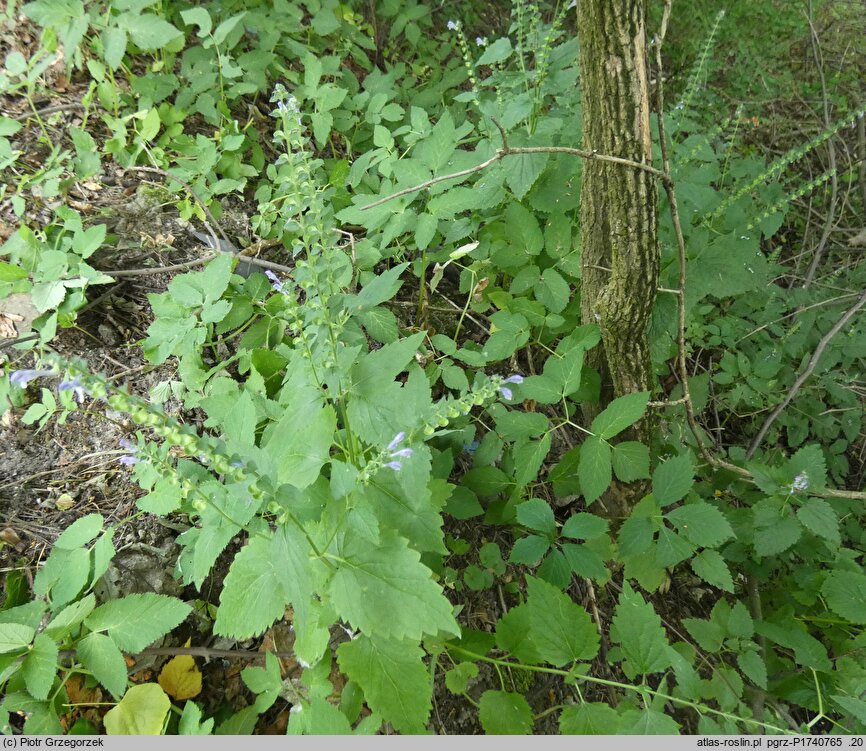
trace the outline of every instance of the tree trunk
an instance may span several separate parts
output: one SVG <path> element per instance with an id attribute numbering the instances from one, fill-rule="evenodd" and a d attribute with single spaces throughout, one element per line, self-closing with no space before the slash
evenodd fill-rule
<path id="1" fill-rule="evenodd" d="M 602 407 L 614 397 L 636 391 L 651 390 L 652 378 L 648 333 L 648 327 L 655 300 L 659 271 L 657 239 L 657 193 L 654 177 L 641 170 L 590 159 L 583 163 L 580 215 L 582 263 L 582 317 L 585 323 L 596 322 L 600 326 L 603 350 L 592 351 L 587 363 L 602 372 Z M 579 0 L 578 20 L 584 149 L 650 164 L 652 160 L 645 9 L 646 0 Z"/>

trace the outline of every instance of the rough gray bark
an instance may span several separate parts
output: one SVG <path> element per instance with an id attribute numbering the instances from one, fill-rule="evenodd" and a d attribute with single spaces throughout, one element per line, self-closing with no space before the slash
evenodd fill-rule
<path id="1" fill-rule="evenodd" d="M 602 406 L 614 396 L 651 389 L 652 375 L 648 335 L 648 326 L 656 295 L 659 270 L 657 239 L 657 194 L 654 178 L 643 171 L 589 159 L 583 165 L 580 216 L 582 260 L 582 315 L 584 322 L 597 322 L 601 329 L 603 351 L 595 352 L 589 363 L 602 372 Z M 587 149 L 650 164 L 652 159 L 645 6 L 645 0 L 580 0 L 578 11 L 583 132 L 583 146 Z"/>

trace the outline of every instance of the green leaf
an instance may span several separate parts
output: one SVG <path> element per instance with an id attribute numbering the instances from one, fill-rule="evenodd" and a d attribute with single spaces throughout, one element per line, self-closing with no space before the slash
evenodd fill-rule
<path id="1" fill-rule="evenodd" d="M 579 576 L 592 579 L 598 582 L 605 582 L 609 577 L 609 573 L 601 556 L 586 545 L 564 544 L 562 548 L 562 552 L 572 572 Z"/>
<path id="2" fill-rule="evenodd" d="M 555 269 L 549 268 L 543 272 L 539 281 L 535 286 L 534 291 L 536 299 L 544 305 L 550 312 L 559 313 L 563 311 L 569 303 L 571 298 L 571 287 Z"/>
<path id="3" fill-rule="evenodd" d="M 511 609 L 496 623 L 496 643 L 499 648 L 509 653 L 522 662 L 529 664 L 536 664 L 542 662 L 531 628 L 530 610 L 525 603 Z"/>
<path id="4" fill-rule="evenodd" d="M 308 368 L 301 366 L 299 361 L 293 360 L 289 366 L 291 375 L 281 390 L 283 406 L 282 417 L 267 428 L 262 440 L 262 447 L 272 458 L 278 469 L 275 484 L 287 483 L 299 489 L 305 489 L 318 478 L 322 467 L 328 459 L 336 427 L 336 417 L 332 406 L 324 404 L 320 388 L 311 383 Z M 297 428 L 303 424 L 303 431 Z"/>
<path id="5" fill-rule="evenodd" d="M 815 535 L 827 540 L 837 546 L 841 544 L 841 539 L 839 529 L 839 520 L 834 510 L 826 501 L 816 498 L 810 498 L 797 510 L 797 517 L 806 529 Z"/>
<path id="6" fill-rule="evenodd" d="M 517 468 L 515 472 L 515 483 L 518 487 L 522 487 L 536 480 L 541 466 L 550 450 L 552 439 L 551 434 L 547 433 L 539 440 L 535 441 L 531 440 L 521 444 L 514 449 L 514 460 Z"/>
<path id="7" fill-rule="evenodd" d="M 225 579 L 214 629 L 217 634 L 243 640 L 257 635 L 265 631 L 284 613 L 289 597 L 283 586 L 283 569 L 285 562 L 279 554 L 276 540 L 255 536 L 241 550 L 235 557 Z"/>
<path id="8" fill-rule="evenodd" d="M 734 537 L 734 532 L 724 514 L 716 508 L 705 502 L 700 501 L 682 506 L 667 513 L 665 518 L 678 528 L 680 534 L 698 546 L 715 548 L 728 539 Z"/>
<path id="9" fill-rule="evenodd" d="M 629 710 L 624 712 L 621 719 L 620 732 L 624 734 L 637 736 L 656 735 L 679 735 L 679 724 L 670 717 L 658 711 L 650 710 Z"/>
<path id="10" fill-rule="evenodd" d="M 71 524 L 60 536 L 55 543 L 54 547 L 59 549 L 70 550 L 84 546 L 91 541 L 102 531 L 104 523 L 103 517 L 100 514 L 94 513 L 81 517 Z"/>
<path id="11" fill-rule="evenodd" d="M 516 509 L 516 518 L 521 525 L 529 529 L 537 531 L 552 538 L 556 532 L 556 523 L 553 512 L 548 503 L 541 499 L 531 499 L 518 505 Z"/>
<path id="12" fill-rule="evenodd" d="M 351 312 L 359 312 L 363 310 L 368 310 L 392 298 L 403 284 L 399 277 L 408 266 L 408 263 L 401 263 L 376 277 L 365 285 L 359 294 L 346 296 L 344 302 L 345 308 Z"/>
<path id="13" fill-rule="evenodd" d="M 120 649 L 131 652 L 139 652 L 170 631 L 183 621 L 191 611 L 191 606 L 175 598 L 153 593 L 131 594 L 119 599 L 109 601 L 95 609 L 85 620 L 85 625 L 92 631 L 97 632 L 108 631 L 111 639 Z"/>
<path id="14" fill-rule="evenodd" d="M 533 154 L 525 154 L 511 155 L 504 161 L 503 168 L 507 185 L 512 191 L 517 200 L 522 200 L 542 173 L 550 157 L 550 153 L 537 153 Z"/>
<path id="15" fill-rule="evenodd" d="M 849 714 L 862 724 L 866 725 L 866 702 L 858 698 L 840 695 L 831 695 L 831 699 L 837 703 L 841 707 L 843 711 Z"/>
<path id="16" fill-rule="evenodd" d="M 101 35 L 104 59 L 110 70 L 115 71 L 121 64 L 126 50 L 127 42 L 127 33 L 123 29 L 115 27 L 108 27 L 103 30 Z"/>
<path id="17" fill-rule="evenodd" d="M 695 551 L 695 546 L 683 537 L 667 527 L 662 527 L 659 531 L 655 560 L 658 565 L 665 568 L 674 566 L 692 556 Z"/>
<path id="18" fill-rule="evenodd" d="M 339 548 L 340 564 L 330 583 L 330 594 L 335 608 L 340 616 L 364 633 L 399 639 L 419 639 L 425 634 L 435 634 L 440 631 L 459 636 L 460 630 L 440 586 L 432 580 L 430 570 L 420 562 L 420 555 L 408 547 L 408 541 L 391 533 L 383 534 L 378 544 L 372 544 L 370 540 L 357 534 L 347 534 Z"/>
<path id="19" fill-rule="evenodd" d="M 757 651 L 751 650 L 737 655 L 737 662 L 743 674 L 759 687 L 765 689 L 767 688 L 767 671 L 763 659 Z"/>
<path id="20" fill-rule="evenodd" d="M 186 701 L 179 721 L 178 730 L 178 735 L 208 735 L 212 734 L 214 723 L 214 719 L 210 718 L 202 722 L 202 711 L 194 701 Z"/>
<path id="21" fill-rule="evenodd" d="M 623 669 L 629 678 L 663 671 L 672 665 L 667 639 L 659 617 L 654 610 L 651 604 L 645 602 L 639 593 L 635 592 L 628 582 L 624 582 L 623 589 L 616 607 L 611 629 L 611 637 L 614 642 L 620 644 L 625 658 Z"/>
<path id="22" fill-rule="evenodd" d="M 835 570 L 831 572 L 825 580 L 821 590 L 829 606 L 834 612 L 853 623 L 860 624 L 866 624 L 866 575 L 859 572 Z"/>
<path id="23" fill-rule="evenodd" d="M 652 482 L 653 494 L 661 506 L 673 503 L 684 497 L 690 490 L 694 482 L 694 467 L 691 455 L 685 454 L 667 460 L 658 466 L 653 473 Z"/>
<path id="24" fill-rule="evenodd" d="M 424 652 L 417 644 L 361 634 L 353 640 L 344 643 L 337 649 L 337 656 L 340 667 L 347 676 L 361 686 L 370 709 L 380 714 L 401 733 L 423 733 L 432 705 L 432 687 L 428 672 L 423 660 Z"/>
<path id="25" fill-rule="evenodd" d="M 160 735 L 171 706 L 170 700 L 161 687 L 153 682 L 131 687 L 119 704 L 105 714 L 103 721 L 108 735 Z"/>
<path id="26" fill-rule="evenodd" d="M 509 37 L 502 37 L 489 44 L 482 55 L 476 63 L 477 66 L 489 66 L 494 64 L 503 62 L 508 59 L 512 52 L 512 45 Z"/>
<path id="27" fill-rule="evenodd" d="M 578 474 L 582 491 L 588 505 L 598 499 L 609 486 L 612 478 L 611 473 L 611 450 L 609 445 L 598 437 L 590 436 L 582 444 L 578 468 Z"/>
<path id="28" fill-rule="evenodd" d="M 46 700 L 57 674 L 59 649 L 54 640 L 42 632 L 35 637 L 32 649 L 25 659 L 21 669 L 28 691 L 35 699 Z"/>
<path id="29" fill-rule="evenodd" d="M 536 565 L 548 550 L 550 546 L 550 538 L 537 535 L 529 535 L 516 541 L 512 549 L 509 559 L 509 563 L 521 564 L 529 566 Z"/>
<path id="30" fill-rule="evenodd" d="M 118 21 L 123 25 L 135 44 L 143 50 L 155 50 L 165 47 L 178 37 L 182 37 L 182 33 L 170 23 L 152 14 L 135 15 L 131 14 L 119 14 Z"/>
<path id="31" fill-rule="evenodd" d="M 95 607 L 95 598 L 93 594 L 90 594 L 78 601 L 71 604 L 58 613 L 48 624 L 44 629 L 44 633 L 52 638 L 59 639 L 64 637 L 68 634 L 92 612 Z"/>
<path id="32" fill-rule="evenodd" d="M 526 606 L 528 607 L 533 640 L 542 659 L 558 667 L 580 660 L 591 660 L 597 655 L 599 646 L 599 635 L 587 612 L 556 587 L 539 579 L 526 577 L 528 595 Z"/>
<path id="33" fill-rule="evenodd" d="M 206 9 L 202 7 L 194 7 L 180 12 L 180 15 L 185 25 L 195 25 L 199 27 L 197 34 L 198 38 L 203 39 L 208 36 L 212 28 L 212 21 L 210 15 Z"/>
<path id="34" fill-rule="evenodd" d="M 561 389 L 557 383 L 552 377 L 545 375 L 539 375 L 526 377 L 521 385 L 521 393 L 524 398 L 529 400 L 533 400 L 541 404 L 553 404 L 559 402 L 562 397 Z"/>
<path id="35" fill-rule="evenodd" d="M 479 674 L 478 666 L 472 662 L 463 662 L 456 665 L 453 669 L 449 670 L 445 673 L 445 683 L 449 691 L 455 694 L 461 694 L 467 691 L 469 681 L 475 678 Z"/>
<path id="36" fill-rule="evenodd" d="M 29 626 L 15 623 L 2 623 L 0 626 L 0 654 L 3 654 L 23 650 L 32 643 L 35 633 L 35 629 Z"/>
<path id="37" fill-rule="evenodd" d="M 793 650 L 796 662 L 801 665 L 821 671 L 828 671 L 832 670 L 832 664 L 828 656 L 826 647 L 819 641 L 808 633 L 804 624 L 794 621 L 788 621 L 783 624 L 764 621 L 755 624 L 756 631 L 782 647 Z"/>
<path id="38" fill-rule="evenodd" d="M 649 467 L 649 449 L 643 444 L 636 441 L 626 441 L 613 446 L 612 452 L 612 462 L 613 470 L 618 479 L 623 482 L 632 482 L 639 479 L 646 479 L 650 478 Z"/>
<path id="39" fill-rule="evenodd" d="M 734 593 L 733 581 L 729 570 L 722 556 L 716 550 L 704 550 L 693 558 L 691 562 L 692 569 L 702 579 L 712 585 L 728 592 Z"/>
<path id="40" fill-rule="evenodd" d="M 546 362 L 544 368 L 544 376 L 552 379 L 558 387 L 560 398 L 571 395 L 580 388 L 585 350 L 581 347 L 573 347 L 563 354 L 551 356 Z"/>
<path id="41" fill-rule="evenodd" d="M 720 625 L 711 620 L 686 618 L 682 621 L 684 625 L 689 633 L 703 650 L 712 653 L 718 652 L 721 648 L 724 638 L 724 633 Z"/>
<path id="42" fill-rule="evenodd" d="M 607 532 L 609 523 L 607 520 L 592 514 L 581 512 L 572 515 L 564 524 L 561 531 L 561 535 L 574 539 L 579 539 L 590 540 L 598 538 Z"/>
<path id="43" fill-rule="evenodd" d="M 81 662 L 106 689 L 116 698 L 122 697 L 127 687 L 127 666 L 122 654 L 114 642 L 106 635 L 94 632 L 89 634 L 79 641 L 76 646 L 76 655 Z"/>
<path id="44" fill-rule="evenodd" d="M 593 420 L 591 430 L 594 434 L 605 440 L 612 438 L 636 422 L 644 415 L 649 397 L 649 392 L 634 392 L 615 399 L 608 405 L 606 409 Z"/>
<path id="45" fill-rule="evenodd" d="M 793 545 L 800 539 L 802 532 L 802 526 L 798 518 L 794 516 L 787 504 L 777 498 L 768 498 L 759 501 L 753 505 L 754 527 L 753 542 L 756 553 L 761 556 L 774 556 L 786 550 Z"/>
<path id="46" fill-rule="evenodd" d="M 561 734 L 580 735 L 617 735 L 621 717 L 610 705 L 600 702 L 584 702 L 576 706 L 568 706 L 561 713 L 559 723 Z"/>
<path id="47" fill-rule="evenodd" d="M 823 452 L 819 446 L 814 444 L 802 447 L 787 463 L 785 470 L 792 479 L 802 476 L 808 483 L 808 490 L 821 490 L 826 487 L 826 466 Z"/>
<path id="48" fill-rule="evenodd" d="M 746 606 L 742 602 L 738 601 L 733 605 L 727 619 L 726 629 L 733 637 L 744 639 L 751 639 L 754 633 L 754 621 Z"/>
<path id="49" fill-rule="evenodd" d="M 493 735 L 526 735 L 531 734 L 533 725 L 533 717 L 531 709 L 525 698 L 520 694 L 508 692 L 487 690 L 482 694 L 479 703 L 479 718 L 486 734 Z"/>
<path id="50" fill-rule="evenodd" d="M 506 230 L 510 239 L 528 255 L 535 256 L 539 254 L 543 247 L 544 242 L 542 233 L 535 215 L 521 204 L 516 202 L 510 202 L 505 211 Z"/>

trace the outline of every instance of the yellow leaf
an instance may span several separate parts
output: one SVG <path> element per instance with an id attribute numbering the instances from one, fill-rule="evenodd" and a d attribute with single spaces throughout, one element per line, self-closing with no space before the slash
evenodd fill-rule
<path id="1" fill-rule="evenodd" d="M 180 655 L 173 658 L 163 667 L 158 679 L 159 684 L 167 694 L 177 700 L 183 700 L 193 698 L 201 692 L 202 686 L 202 676 L 196 665 L 193 657 L 189 655 Z"/>

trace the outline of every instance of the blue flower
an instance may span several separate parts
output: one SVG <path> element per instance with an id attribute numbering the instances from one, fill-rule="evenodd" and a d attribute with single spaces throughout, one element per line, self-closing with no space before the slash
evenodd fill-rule
<path id="1" fill-rule="evenodd" d="M 790 487 L 789 495 L 796 491 L 800 491 L 807 490 L 809 486 L 809 479 L 807 473 L 804 471 L 796 476 Z"/>
<path id="2" fill-rule="evenodd" d="M 402 431 L 397 434 L 394 437 L 388 445 L 387 448 L 390 452 L 391 451 L 395 450 L 400 443 L 402 443 L 406 436 L 405 432 Z"/>
<path id="3" fill-rule="evenodd" d="M 385 467 L 391 469 L 395 471 L 400 471 L 402 468 L 402 464 L 398 461 L 392 461 L 382 465 Z"/>
<path id="4" fill-rule="evenodd" d="M 79 403 L 83 403 L 85 396 L 89 393 L 83 385 L 82 385 L 80 377 L 75 377 L 73 379 L 61 382 L 58 387 L 60 391 L 73 391 L 74 397 Z"/>
<path id="5" fill-rule="evenodd" d="M 405 448 L 392 452 L 389 457 L 393 458 L 398 457 L 403 458 L 407 458 L 411 457 L 413 453 L 413 449 L 409 448 Z"/>
<path id="6" fill-rule="evenodd" d="M 278 276 L 271 270 L 268 268 L 265 272 L 266 277 L 271 281 L 273 289 L 278 292 L 285 295 L 288 294 L 282 282 Z"/>
<path id="7" fill-rule="evenodd" d="M 10 382 L 15 385 L 19 386 L 23 388 L 31 381 L 41 377 L 54 375 L 54 371 L 50 370 L 38 370 L 34 369 L 28 370 L 25 369 L 12 372 L 10 376 Z"/>
<path id="8" fill-rule="evenodd" d="M 500 383 L 505 384 L 521 384 L 524 380 L 522 376 L 518 374 L 515 374 L 505 379 Z M 498 389 L 500 393 L 505 399 L 510 400 L 513 398 L 513 394 L 512 390 L 504 385 L 500 385 Z"/>
<path id="9" fill-rule="evenodd" d="M 479 47 L 486 47 L 488 43 L 488 41 L 487 37 L 485 37 L 477 36 L 475 40 L 476 45 Z"/>
<path id="10" fill-rule="evenodd" d="M 131 466 L 138 463 L 141 460 L 136 455 L 138 448 L 137 444 L 125 438 L 121 438 L 118 443 L 119 443 L 120 447 L 130 452 L 130 454 L 119 457 L 119 462 L 125 466 Z"/>
<path id="11" fill-rule="evenodd" d="M 450 31 L 454 31 L 458 29 L 459 27 L 459 22 L 454 20 L 448 20 L 447 25 L 447 29 Z"/>

